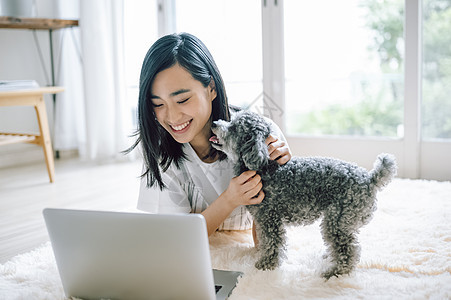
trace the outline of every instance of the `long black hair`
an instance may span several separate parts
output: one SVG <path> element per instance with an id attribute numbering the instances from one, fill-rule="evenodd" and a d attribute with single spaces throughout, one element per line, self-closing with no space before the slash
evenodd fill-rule
<path id="1" fill-rule="evenodd" d="M 167 35 L 160 38 L 151 46 L 144 59 L 140 75 L 138 109 L 138 128 L 136 134 L 138 140 L 126 151 L 129 152 L 141 144 L 144 160 L 144 172 L 141 176 L 146 178 L 148 187 L 158 184 L 161 189 L 165 188 L 159 167 L 165 172 L 173 162 L 178 169 L 182 160 L 187 158 L 182 149 L 182 144 L 178 143 L 157 121 L 151 99 L 151 87 L 156 75 L 162 71 L 178 64 L 189 72 L 193 78 L 202 83 L 204 87 L 208 86 L 213 79 L 217 96 L 212 102 L 211 121 L 231 119 L 223 80 L 212 56 L 206 46 L 196 37 L 187 33 Z M 209 156 L 219 155 L 219 159 L 225 159 L 225 154 L 217 151 L 211 147 Z"/>

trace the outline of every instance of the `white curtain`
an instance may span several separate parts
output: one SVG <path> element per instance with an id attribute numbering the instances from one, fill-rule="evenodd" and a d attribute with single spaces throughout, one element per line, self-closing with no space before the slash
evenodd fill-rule
<path id="1" fill-rule="evenodd" d="M 124 150 L 130 145 L 127 137 L 130 133 L 130 114 L 126 102 L 126 92 L 124 68 L 123 5 L 123 0 L 106 0 L 82 1 L 80 7 L 80 17 L 83 60 L 83 69 L 85 92 L 86 120 L 87 134 L 87 155 L 89 159 L 101 161 L 124 158 L 120 151 Z"/>
<path id="2" fill-rule="evenodd" d="M 77 149 L 81 157 L 86 157 L 86 127 L 83 76 L 80 34 L 80 27 L 73 27 L 73 28 L 54 31 L 55 42 L 54 45 L 55 50 L 56 80 L 56 84 L 64 87 L 66 91 L 57 95 L 55 119 L 55 125 L 53 142 L 56 150 L 70 150 Z M 56 2 L 57 6 L 57 17 L 63 19 L 79 19 L 80 15 L 80 5 L 79 0 L 72 0 L 68 1 L 61 0 Z"/>
<path id="3" fill-rule="evenodd" d="M 126 95 L 126 85 L 124 73 L 124 39 L 123 0 L 82 0 L 78 1 L 59 1 L 60 15 L 69 10 L 71 5 L 78 2 L 79 8 L 80 42 L 80 60 L 77 55 L 64 47 L 69 42 L 67 37 L 63 40 L 63 53 L 61 81 L 66 88 L 65 96 L 70 100 L 58 102 L 57 121 L 57 127 L 55 131 L 55 143 L 56 149 L 64 149 L 76 146 L 82 158 L 99 162 L 106 162 L 127 159 L 121 152 L 129 147 L 133 141 L 129 138 L 132 132 L 130 109 L 127 104 Z M 71 50 L 76 51 L 73 45 L 67 45 Z M 77 68 L 77 63 L 81 68 Z"/>

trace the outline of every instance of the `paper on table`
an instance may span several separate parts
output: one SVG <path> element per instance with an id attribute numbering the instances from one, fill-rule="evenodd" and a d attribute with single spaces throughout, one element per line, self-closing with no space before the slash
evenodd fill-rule
<path id="1" fill-rule="evenodd" d="M 26 89 L 39 88 L 39 84 L 34 80 L 0 80 L 0 91 L 13 90 L 22 89 Z"/>

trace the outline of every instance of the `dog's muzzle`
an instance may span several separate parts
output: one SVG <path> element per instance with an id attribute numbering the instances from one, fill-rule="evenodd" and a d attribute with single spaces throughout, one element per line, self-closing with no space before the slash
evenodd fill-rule
<path id="1" fill-rule="evenodd" d="M 222 146 L 220 143 L 220 142 L 217 136 L 216 135 L 212 135 L 214 136 L 210 137 L 209 141 L 213 143 L 214 145 L 218 146 Z"/>

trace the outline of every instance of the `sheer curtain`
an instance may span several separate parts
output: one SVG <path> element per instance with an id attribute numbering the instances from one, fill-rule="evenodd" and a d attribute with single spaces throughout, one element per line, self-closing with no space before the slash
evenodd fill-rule
<path id="1" fill-rule="evenodd" d="M 81 158 L 99 162 L 117 161 L 126 159 L 121 152 L 129 147 L 133 143 L 129 137 L 132 133 L 132 123 L 130 110 L 126 103 L 125 62 L 124 64 L 123 0 L 97 0 L 95 1 L 59 1 L 59 12 L 61 16 L 72 9 L 74 4 L 79 4 L 80 36 L 80 51 L 79 55 L 64 48 L 70 48 L 68 38 L 63 41 L 61 85 L 65 85 L 67 101 L 62 100 L 57 112 L 57 125 L 55 132 L 56 148 L 61 149 L 77 147 Z M 77 64 L 82 67 L 77 68 Z"/>
<path id="2" fill-rule="evenodd" d="M 130 114 L 126 105 L 126 91 L 124 69 L 123 6 L 123 0 L 98 0 L 94 1 L 80 1 L 80 13 L 81 35 L 83 59 L 83 69 L 85 93 L 87 140 L 87 158 L 100 161 L 124 158 L 120 151 L 127 149 L 130 144 L 127 138 L 130 133 L 131 118 L 127 118 Z"/>

